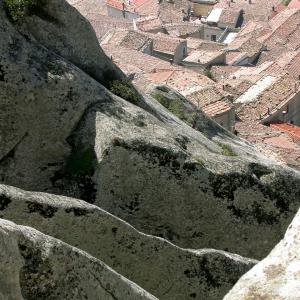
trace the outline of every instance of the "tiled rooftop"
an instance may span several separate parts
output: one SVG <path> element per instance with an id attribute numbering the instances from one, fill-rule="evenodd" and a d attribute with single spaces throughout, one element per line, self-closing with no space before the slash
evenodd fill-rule
<path id="1" fill-rule="evenodd" d="M 238 135 L 252 143 L 256 148 L 270 158 L 272 158 L 284 164 L 287 164 L 299 170 L 300 170 L 300 148 L 293 140 L 290 135 L 283 132 L 278 129 L 251 122 L 238 122 L 235 127 L 238 132 Z"/>
<path id="2" fill-rule="evenodd" d="M 174 54 L 174 53 L 176 49 L 179 45 L 180 44 L 185 41 L 184 39 L 180 39 L 175 37 L 172 37 L 166 34 L 160 33 L 155 34 L 149 33 L 144 33 L 145 35 L 153 40 L 153 46 L 154 50 L 158 51 L 163 52 Z"/>
<path id="3" fill-rule="evenodd" d="M 194 88 L 194 91 L 186 91 L 182 93 L 185 97 L 197 107 L 202 109 L 207 115 L 211 117 L 215 117 L 229 111 L 233 109 L 233 105 L 228 99 L 228 94 L 219 88 L 214 84 L 204 86 L 199 86 L 198 89 Z"/>
<path id="4" fill-rule="evenodd" d="M 231 105 L 227 102 L 223 100 L 219 100 L 214 103 L 212 103 L 202 107 L 202 111 L 210 117 L 217 117 L 215 116 L 221 115 L 231 110 L 232 109 L 232 105 Z"/>
<path id="5" fill-rule="evenodd" d="M 288 8 L 300 8 L 300 0 L 291 0 L 291 1 L 288 6 Z"/>
<path id="6" fill-rule="evenodd" d="M 140 31 L 126 30 L 110 30 L 106 35 L 102 37 L 101 42 L 101 46 L 107 45 L 111 45 L 123 47 L 132 49 L 137 50 L 141 50 L 147 45 L 151 42 L 151 39 L 149 38 L 141 32 Z"/>
<path id="7" fill-rule="evenodd" d="M 94 15 L 106 15 L 107 13 L 106 4 L 105 6 L 105 1 L 100 0 L 67 0 L 70 4 L 76 8 L 80 13 L 88 19 L 90 20 L 90 17 Z"/>
<path id="8" fill-rule="evenodd" d="M 184 60 L 184 62 L 189 62 L 203 64 L 207 64 L 214 60 L 215 59 L 223 55 L 225 53 L 221 50 L 212 51 L 208 50 L 193 50 Z"/>
<path id="9" fill-rule="evenodd" d="M 213 85 L 215 83 L 207 77 L 203 75 L 199 74 L 183 68 L 178 68 L 177 70 L 171 69 L 165 69 L 159 70 L 158 68 L 155 72 L 144 75 L 148 80 L 154 83 L 164 83 L 172 87 L 179 92 L 186 96 L 194 92 L 194 90 L 200 89 L 209 85 Z"/>
<path id="10" fill-rule="evenodd" d="M 246 121 L 259 121 L 273 113 L 277 111 L 286 105 L 288 100 L 294 95 L 300 91 L 299 85 L 299 81 L 298 81 L 287 75 L 283 75 L 274 81 L 264 89 L 257 95 L 250 101 L 246 101 L 242 106 L 237 109 L 237 114 L 241 120 Z M 243 94 L 246 95 L 252 87 L 251 87 Z"/>
<path id="11" fill-rule="evenodd" d="M 235 24 L 241 12 L 241 9 L 237 7 L 235 8 L 233 8 L 223 9 L 219 19 L 219 22 L 229 24 Z"/>
<path id="12" fill-rule="evenodd" d="M 291 136 L 294 142 L 299 142 L 300 140 L 300 127 L 291 124 L 283 123 L 273 123 L 275 124 L 270 124 L 270 127 L 275 128 L 288 134 Z"/>
<path id="13" fill-rule="evenodd" d="M 164 27 L 168 33 L 170 35 L 176 37 L 184 37 L 190 34 L 198 32 L 201 30 L 202 25 L 190 23 L 191 22 L 182 22 L 178 23 L 173 23 L 165 24 Z"/>
<path id="14" fill-rule="evenodd" d="M 186 39 L 187 41 L 187 45 L 190 50 L 207 50 L 214 51 L 223 49 L 227 46 L 225 44 L 219 43 L 214 42 L 206 40 L 196 38 L 192 38 L 190 37 Z"/>
<path id="15" fill-rule="evenodd" d="M 146 31 L 159 30 L 163 28 L 163 25 L 159 17 L 153 16 L 148 16 L 146 17 L 142 17 L 135 20 L 135 22 L 137 26 L 138 29 L 142 31 Z"/>
<path id="16" fill-rule="evenodd" d="M 277 5 L 281 3 L 281 0 L 252 0 L 250 5 L 248 1 L 242 0 L 236 0 L 233 2 L 226 0 L 220 0 L 218 4 L 215 5 L 215 7 L 226 8 L 237 9 L 241 9 L 245 12 L 244 17 L 244 24 L 251 20 L 260 21 L 267 21 L 269 16 L 272 14 L 272 7 Z"/>
<path id="17" fill-rule="evenodd" d="M 113 62 L 117 64 L 125 73 L 131 74 L 127 71 L 136 68 L 135 73 L 139 74 L 150 73 L 157 69 L 175 69 L 170 63 L 152 56 L 143 53 L 132 49 L 121 47 L 116 47 L 113 45 L 104 45 L 102 47 L 105 52 L 108 56 L 113 58 Z"/>
<path id="18" fill-rule="evenodd" d="M 262 42 L 267 46 L 269 50 L 275 49 L 276 51 L 280 47 L 284 48 L 282 49 L 296 50 L 300 48 L 300 9 L 287 9 L 274 17 L 269 23 L 271 30 L 270 32 L 258 38 L 258 40 Z"/>

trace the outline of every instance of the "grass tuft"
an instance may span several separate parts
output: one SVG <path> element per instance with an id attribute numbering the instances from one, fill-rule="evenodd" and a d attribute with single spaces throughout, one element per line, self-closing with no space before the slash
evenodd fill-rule
<path id="1" fill-rule="evenodd" d="M 222 149 L 222 155 L 227 156 L 237 156 L 237 155 L 230 145 L 228 144 L 224 144 L 220 142 L 216 142 L 218 146 Z"/>

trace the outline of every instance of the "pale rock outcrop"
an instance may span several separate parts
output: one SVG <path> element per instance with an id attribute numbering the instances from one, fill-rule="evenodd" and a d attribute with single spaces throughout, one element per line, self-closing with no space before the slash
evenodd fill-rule
<path id="1" fill-rule="evenodd" d="M 110 93 L 100 82 L 109 86 L 100 75 L 110 73 L 120 79 L 115 67 L 108 63 L 102 72 L 102 60 L 107 63 L 107 57 L 96 53 L 92 55 L 85 43 L 96 40 L 94 33 L 86 33 L 91 29 L 78 13 L 62 0 L 49 1 L 40 14 L 36 14 L 24 19 L 23 23 L 17 25 L 10 22 L 3 8 L 3 0 L 0 1 L 0 182 L 26 189 L 61 194 L 86 200 L 99 206 L 128 222 L 142 232 L 163 237 L 182 247 L 189 248 L 213 248 L 240 254 L 246 257 L 262 258 L 270 251 L 283 235 L 300 204 L 300 178 L 299 173 L 277 165 L 256 153 L 252 147 L 228 133 L 215 123 L 200 114 L 196 130 L 173 115 L 152 98 L 140 96 L 139 102 L 135 105 Z M 64 17 L 73 21 L 64 21 L 62 29 L 52 18 L 56 16 L 60 19 Z M 73 25 L 77 28 L 79 42 L 73 42 Z M 94 63 L 99 66 L 99 74 L 89 70 Z M 69 50 L 61 49 L 64 43 Z M 93 51 L 97 52 L 98 46 L 93 46 Z M 77 20 L 82 27 L 73 24 Z M 58 8 L 65 9 L 57 13 Z"/>
<path id="2" fill-rule="evenodd" d="M 226 296 L 223 300 L 248 300 L 252 299 L 275 300 L 293 300 L 300 299 L 300 210 L 289 227 L 283 239 L 271 252 L 267 257 L 260 262 L 252 269 L 242 277 L 230 292 Z"/>
<path id="3" fill-rule="evenodd" d="M 31 14 L 15 25 L 18 31 L 27 38 L 33 38 L 39 43 L 55 53 L 69 61 L 96 80 L 105 85 L 109 80 L 116 79 L 125 78 L 124 74 L 114 65 L 101 48 L 93 30 L 89 22 L 72 6 L 67 1 L 57 0 L 44 1 L 42 5 Z"/>
<path id="4" fill-rule="evenodd" d="M 6 220 L 0 219 L 0 266 L 1 270 L 0 279 L 0 299 L 33 299 L 31 300 L 46 299 L 61 300 L 65 299 L 124 300 L 155 300 L 156 298 L 133 283 L 117 273 L 102 262 L 87 253 L 44 234 L 30 227 L 21 226 Z"/>
<path id="5" fill-rule="evenodd" d="M 221 251 L 211 249 L 191 250 L 182 249 L 162 239 L 140 233 L 128 224 L 97 207 L 80 200 L 41 193 L 27 192 L 8 186 L 0 185 L 0 217 L 7 219 L 19 224 L 33 227 L 48 235 L 53 236 L 71 245 L 79 248 L 99 259 L 127 278 L 131 280 L 160 299 L 176 300 L 189 299 L 201 299 L 214 300 L 221 299 L 230 289 L 238 279 L 254 265 L 256 261 Z"/>

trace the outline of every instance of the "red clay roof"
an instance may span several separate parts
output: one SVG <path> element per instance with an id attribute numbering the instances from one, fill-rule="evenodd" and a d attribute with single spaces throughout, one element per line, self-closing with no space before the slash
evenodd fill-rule
<path id="1" fill-rule="evenodd" d="M 274 124 L 270 124 L 270 127 L 278 129 L 284 132 L 289 134 L 292 137 L 294 142 L 296 142 L 300 141 L 300 127 L 291 124 L 285 123 L 276 123 Z"/>
<path id="2" fill-rule="evenodd" d="M 203 107 L 202 108 L 203 112 L 208 115 L 208 116 L 213 117 L 220 115 L 231 110 L 232 108 L 226 101 L 220 100 L 219 101 L 209 104 Z"/>

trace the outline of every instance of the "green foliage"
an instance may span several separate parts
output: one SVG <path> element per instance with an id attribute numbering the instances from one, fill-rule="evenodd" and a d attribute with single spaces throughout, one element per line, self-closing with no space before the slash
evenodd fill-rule
<path id="1" fill-rule="evenodd" d="M 129 102 L 134 103 L 132 104 L 137 104 L 139 100 L 139 95 L 132 84 L 131 84 L 129 80 L 114 80 L 109 83 L 109 87 L 108 87 L 111 92 Z"/>
<path id="2" fill-rule="evenodd" d="M 27 16 L 32 14 L 36 9 L 38 9 L 43 5 L 44 1 L 42 0 L 4 0 L 5 7 L 7 10 L 9 15 L 14 22 L 20 21 L 22 19 Z"/>
<path id="3" fill-rule="evenodd" d="M 221 143 L 222 142 L 216 142 L 218 146 L 222 149 L 222 155 L 227 156 L 237 156 L 237 155 L 231 147 L 230 145 Z"/>
<path id="4" fill-rule="evenodd" d="M 186 114 L 185 111 L 184 103 L 183 102 L 180 98 L 176 97 L 170 99 L 162 94 L 160 93 L 155 93 L 153 96 L 156 100 L 166 108 L 173 114 L 183 121 L 187 123 L 192 126 L 194 123 L 197 117 L 197 113 L 190 114 Z"/>
<path id="5" fill-rule="evenodd" d="M 66 165 L 66 171 L 68 174 L 77 175 L 90 175 L 93 173 L 94 167 L 95 155 L 93 150 L 91 149 L 85 149 L 87 150 L 70 153 L 71 154 L 68 159 Z"/>
<path id="6" fill-rule="evenodd" d="M 183 104 L 180 100 L 176 99 L 173 100 L 169 102 L 168 110 L 175 115 L 180 119 L 184 121 L 187 121 L 187 119 L 184 113 L 183 108 L 184 110 Z"/>

